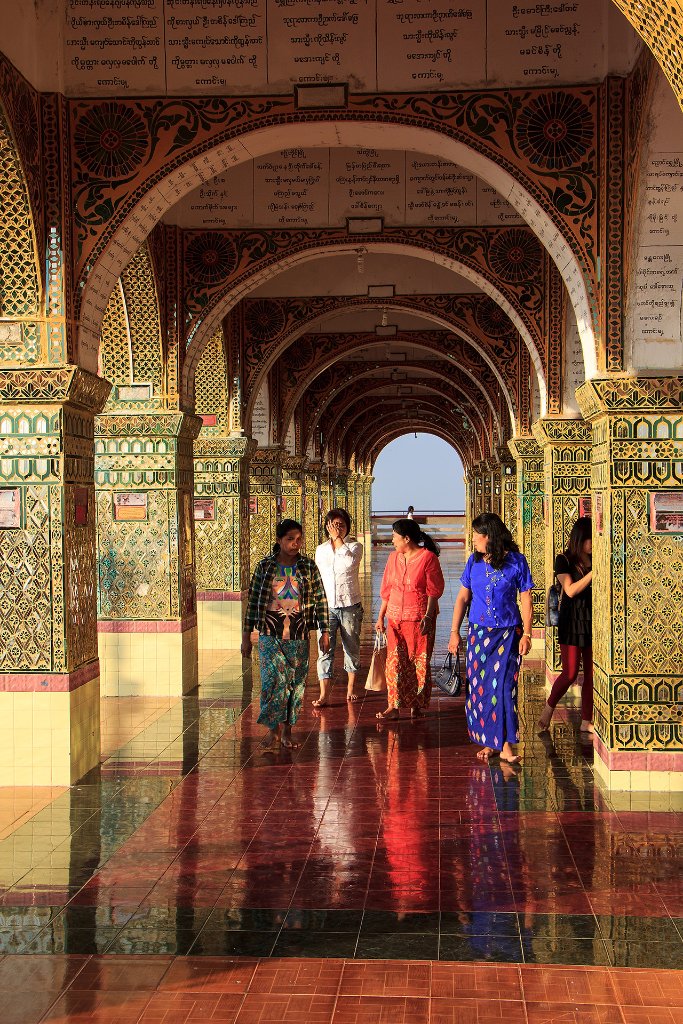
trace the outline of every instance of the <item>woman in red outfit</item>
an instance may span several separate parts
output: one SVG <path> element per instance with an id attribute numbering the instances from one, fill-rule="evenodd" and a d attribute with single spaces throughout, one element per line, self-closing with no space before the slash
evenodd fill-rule
<path id="1" fill-rule="evenodd" d="M 434 644 L 438 600 L 443 593 L 445 585 L 438 557 L 439 548 L 414 520 L 401 519 L 393 524 L 392 542 L 394 549 L 387 562 L 380 591 L 382 602 L 375 626 L 376 631 L 384 632 L 387 617 L 387 651 L 386 674 L 389 705 L 376 718 L 386 720 L 400 717 L 399 708 L 410 708 L 413 719 L 422 716 L 429 703 L 432 688 L 430 662 Z"/>

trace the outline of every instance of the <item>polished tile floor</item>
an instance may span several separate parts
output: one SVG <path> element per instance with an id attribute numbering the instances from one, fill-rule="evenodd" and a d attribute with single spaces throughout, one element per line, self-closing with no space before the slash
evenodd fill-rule
<path id="1" fill-rule="evenodd" d="M 350 1022 L 571 1021 L 658 1024 L 683 1020 L 683 801 L 679 794 L 606 794 L 595 784 L 591 747 L 579 739 L 577 711 L 563 713 L 542 739 L 533 728 L 543 700 L 543 667 L 530 661 L 525 669 L 521 703 L 523 768 L 479 765 L 467 740 L 461 699 L 435 698 L 425 721 L 378 724 L 374 717 L 383 700 L 375 694 L 348 706 L 341 682 L 328 709 L 313 711 L 314 673 L 298 731 L 302 746 L 295 752 L 263 753 L 257 724 L 257 671 L 244 672 L 238 653 L 228 651 L 205 657 L 199 691 L 179 701 L 106 701 L 102 768 L 71 789 L 11 801 L 0 845 L 0 988 L 8 995 L 2 1019 L 24 1024 L 40 1021 L 179 1022 L 210 1019 L 266 1024 L 272 1021 Z M 443 650 L 463 555 L 455 548 L 442 554 L 450 589 L 445 596 L 437 650 Z M 375 556 L 374 593 L 386 553 Z M 374 607 L 368 578 L 366 608 Z M 374 617 L 367 614 L 366 647 Z"/>

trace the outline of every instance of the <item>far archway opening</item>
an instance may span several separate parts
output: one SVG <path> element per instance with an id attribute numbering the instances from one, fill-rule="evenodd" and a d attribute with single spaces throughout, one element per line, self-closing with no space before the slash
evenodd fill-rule
<path id="1" fill-rule="evenodd" d="M 465 505 L 465 486 L 463 465 L 455 449 L 441 438 L 425 433 L 404 434 L 387 445 L 379 455 L 373 469 L 372 511 L 405 514 L 409 505 L 413 505 L 417 513 L 442 512 L 463 512 Z"/>
<path id="2" fill-rule="evenodd" d="M 395 519 L 405 516 L 411 504 L 414 508 L 414 518 L 437 539 L 462 543 L 464 539 L 465 480 L 463 464 L 454 447 L 440 437 L 422 432 L 409 432 L 393 440 L 381 451 L 373 468 L 372 502 L 373 542 L 381 544 L 389 543 L 391 536 L 391 524 Z"/>

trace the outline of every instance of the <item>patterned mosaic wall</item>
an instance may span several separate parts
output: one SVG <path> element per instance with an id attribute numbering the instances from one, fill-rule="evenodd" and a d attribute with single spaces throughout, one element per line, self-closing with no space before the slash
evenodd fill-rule
<path id="1" fill-rule="evenodd" d="M 543 452 L 544 464 L 544 491 L 546 534 L 545 555 L 545 579 L 549 582 L 554 579 L 554 562 L 556 555 L 565 550 L 571 530 L 579 514 L 589 514 L 589 509 L 580 505 L 582 499 L 590 499 L 592 433 L 589 424 L 577 419 L 543 419 L 534 424 L 534 435 Z M 559 672 L 561 668 L 556 628 L 546 627 L 546 664 L 551 671 Z"/>
<path id="2" fill-rule="evenodd" d="M 517 489 L 519 514 L 516 537 L 522 551 L 527 556 L 535 586 L 533 597 L 533 628 L 542 628 L 545 620 L 545 533 L 544 510 L 544 477 L 543 454 L 536 441 L 531 438 L 516 438 L 507 443 L 517 462 Z"/>
<path id="3" fill-rule="evenodd" d="M 680 750 L 683 746 L 683 693 L 680 670 L 683 649 L 679 611 L 683 601 L 683 524 L 677 514 L 683 480 L 683 380 L 679 378 L 618 378 L 587 383 L 578 390 L 583 415 L 593 423 L 592 471 L 594 588 L 608 595 L 596 608 L 594 631 L 596 726 L 603 742 L 614 750 Z"/>
<path id="4" fill-rule="evenodd" d="M 239 593 L 248 583 L 247 575 L 248 558 L 242 559 L 242 549 L 249 536 L 249 482 L 248 461 L 254 445 L 245 438 L 231 439 L 205 436 L 203 430 L 194 447 L 194 494 L 198 507 L 195 520 L 196 581 L 198 592 L 217 591 Z"/>
<path id="5" fill-rule="evenodd" d="M 123 413 L 99 416 L 97 421 L 95 448 L 95 480 L 97 491 L 99 614 L 102 619 L 163 620 L 181 618 L 195 611 L 195 585 L 192 490 L 192 442 L 199 432 L 200 420 L 180 413 L 133 415 Z"/>
<path id="6" fill-rule="evenodd" d="M 647 44 L 664 70 L 683 109 L 683 55 L 681 41 L 683 37 L 683 11 L 680 6 L 680 2 L 666 2 L 666 0 L 614 0 L 615 4 L 625 15 Z"/>
<path id="7" fill-rule="evenodd" d="M 2 636 L 0 647 L 0 670 L 7 672 L 37 671 L 68 672 L 97 657 L 95 606 L 95 549 L 92 481 L 93 469 L 93 410 L 103 406 L 110 385 L 73 367 L 61 370 L 0 371 L 0 484 L 13 499 L 14 525 L 0 530 L 0 613 Z"/>
<path id="8" fill-rule="evenodd" d="M 195 379 L 195 410 L 197 415 L 207 417 L 203 429 L 203 437 L 215 434 L 225 434 L 228 428 L 228 384 L 226 359 L 222 329 L 213 334 L 202 354 Z"/>
<path id="9" fill-rule="evenodd" d="M 249 563 L 251 573 L 259 561 L 271 552 L 275 537 L 275 528 L 279 518 L 278 507 L 281 490 L 281 449 L 260 448 L 255 451 L 250 461 L 249 478 L 249 520 L 250 524 L 249 537 L 250 552 Z"/>

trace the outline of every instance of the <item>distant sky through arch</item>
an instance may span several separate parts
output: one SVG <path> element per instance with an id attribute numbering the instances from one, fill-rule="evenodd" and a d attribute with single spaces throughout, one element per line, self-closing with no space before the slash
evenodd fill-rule
<path id="1" fill-rule="evenodd" d="M 438 437 L 429 434 L 412 432 L 395 439 L 380 453 L 373 471 L 372 507 L 375 512 L 387 511 L 404 512 L 411 503 L 417 511 L 463 511 L 465 506 L 465 489 L 462 463 L 454 448 Z"/>

